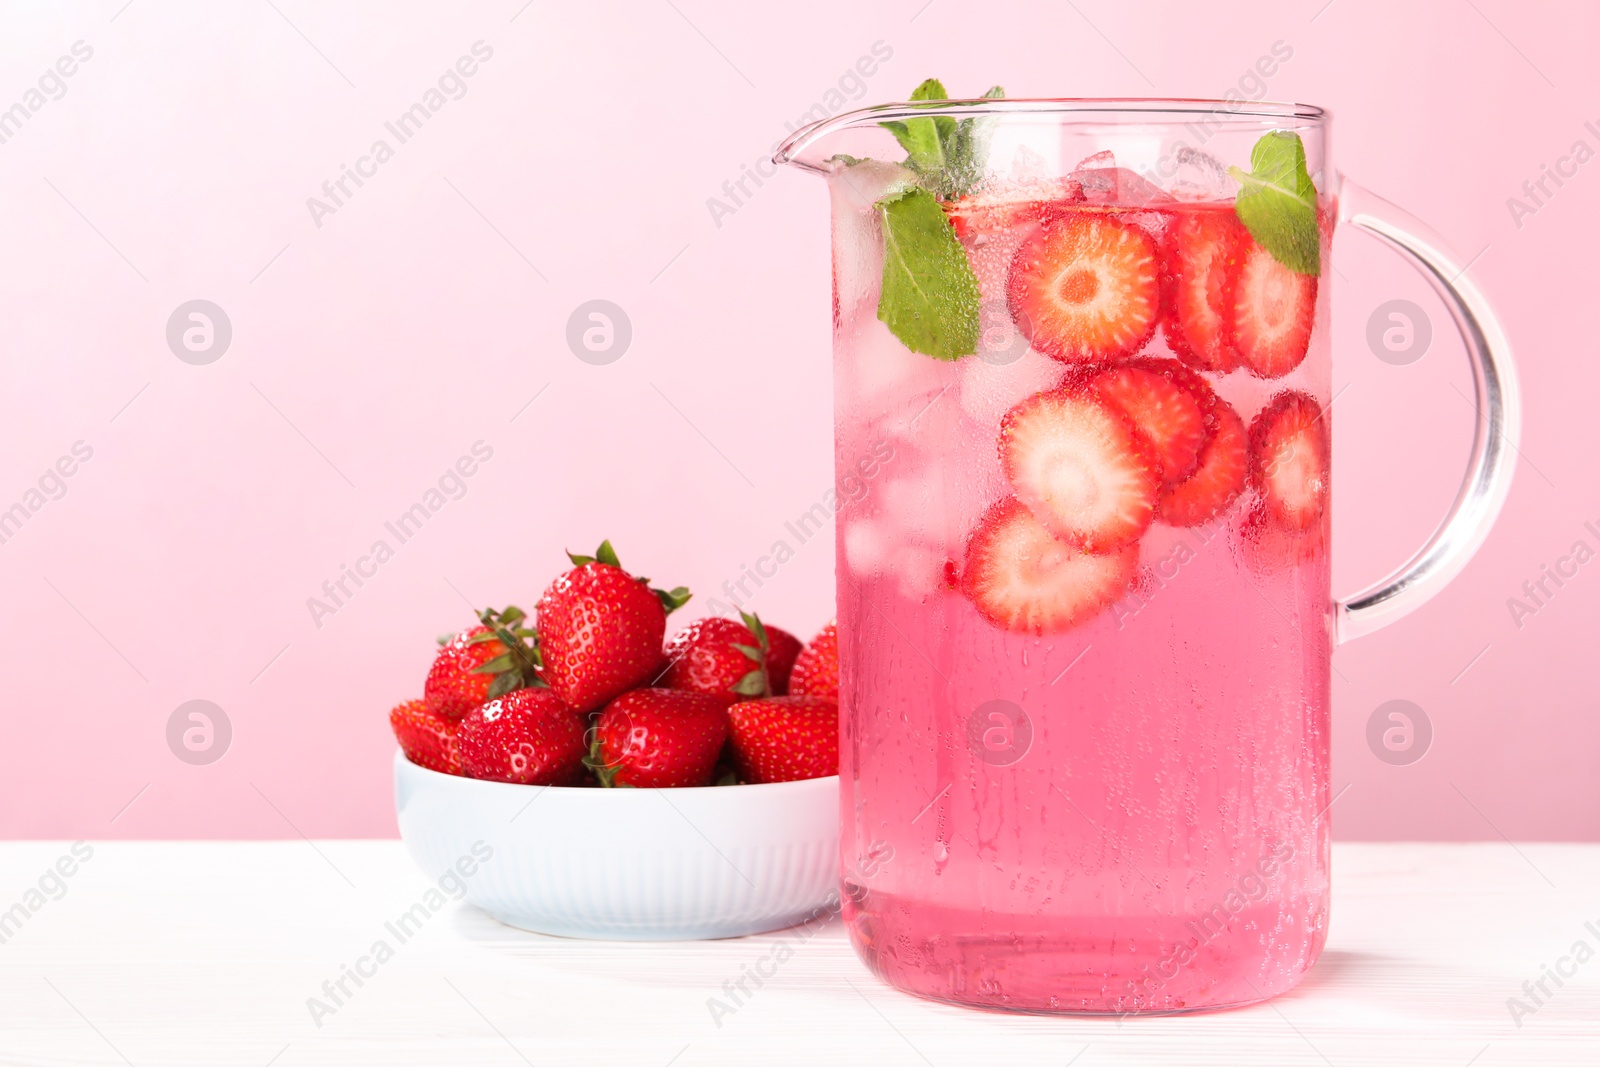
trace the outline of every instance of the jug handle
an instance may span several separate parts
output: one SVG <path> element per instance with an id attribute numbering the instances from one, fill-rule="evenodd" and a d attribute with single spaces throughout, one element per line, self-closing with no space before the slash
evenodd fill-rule
<path id="1" fill-rule="evenodd" d="M 1394 573 L 1336 605 L 1335 635 L 1339 644 L 1375 631 L 1414 611 L 1442 590 L 1465 566 L 1487 537 L 1508 495 L 1520 431 L 1521 416 L 1518 384 L 1509 344 L 1485 298 L 1465 275 L 1466 269 L 1420 219 L 1341 176 L 1337 220 L 1370 234 L 1400 251 L 1429 282 L 1448 307 L 1465 346 L 1474 381 L 1476 418 L 1471 456 L 1462 485 L 1445 519 L 1425 544 Z"/>

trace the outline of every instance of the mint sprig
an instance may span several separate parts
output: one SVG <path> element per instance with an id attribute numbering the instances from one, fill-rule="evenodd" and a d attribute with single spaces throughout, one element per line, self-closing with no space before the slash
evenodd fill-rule
<path id="1" fill-rule="evenodd" d="M 990 145 L 999 116 L 990 114 L 963 119 L 958 122 L 953 164 L 951 173 L 957 187 L 964 193 L 983 178 Z M 1004 99 L 1004 89 L 997 84 L 983 94 L 983 99 Z"/>
<path id="2" fill-rule="evenodd" d="M 955 120 L 945 115 L 900 121 L 887 121 L 879 124 L 891 131 L 908 154 L 907 165 L 921 176 L 938 175 L 947 167 L 946 146 L 953 152 L 956 129 Z M 914 102 L 946 100 L 948 95 L 938 79 L 927 79 L 914 90 L 909 99 Z"/>
<path id="3" fill-rule="evenodd" d="M 884 238 L 884 266 L 877 316 L 909 350 L 943 360 L 954 360 L 976 352 L 979 329 L 980 292 L 965 252 L 939 202 L 964 195 L 983 178 L 996 117 L 975 116 L 958 120 L 948 115 L 931 115 L 879 123 L 893 134 L 907 155 L 904 165 L 915 174 L 919 185 L 898 187 L 876 201 Z M 912 103 L 935 103 L 949 98 L 940 80 L 929 78 L 910 94 Z M 1003 98 L 1004 90 L 997 85 L 984 94 L 985 99 Z"/>
<path id="4" fill-rule="evenodd" d="M 1263 135 L 1252 149 L 1250 173 L 1233 166 L 1228 171 L 1240 184 L 1234 210 L 1252 237 L 1282 264 L 1299 273 L 1314 276 L 1320 275 L 1320 233 L 1317 220 L 1317 192 L 1307 170 L 1304 146 L 1299 136 L 1291 131 L 1276 130 Z"/>
<path id="5" fill-rule="evenodd" d="M 877 316 L 909 350 L 949 362 L 975 352 L 979 334 L 980 290 L 967 256 L 935 195 L 921 186 L 906 186 L 878 200 L 875 205 L 881 219 L 884 243 L 884 264 Z"/>
<path id="6" fill-rule="evenodd" d="M 924 184 L 940 197 L 946 199 L 962 195 L 983 176 L 995 116 L 977 116 L 959 121 L 945 114 L 879 123 L 893 134 L 907 153 L 906 166 L 917 174 Z M 936 102 L 950 99 L 940 80 L 929 78 L 919 85 L 910 96 L 911 102 Z M 983 99 L 1004 98 L 1004 89 L 995 85 L 984 94 Z"/>

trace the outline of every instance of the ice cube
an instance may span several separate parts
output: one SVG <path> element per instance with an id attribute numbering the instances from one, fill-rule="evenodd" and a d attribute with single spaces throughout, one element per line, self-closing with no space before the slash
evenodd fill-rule
<path id="1" fill-rule="evenodd" d="M 915 545 L 907 546 L 897 553 L 894 566 L 898 579 L 899 591 L 903 597 L 920 602 L 939 592 L 944 586 L 946 556 Z"/>
<path id="2" fill-rule="evenodd" d="M 1237 190 L 1237 184 L 1223 164 L 1209 153 L 1185 145 L 1177 148 L 1172 158 L 1176 171 L 1168 184 L 1172 195 L 1181 200 L 1196 201 L 1219 201 L 1232 200 Z"/>
<path id="3" fill-rule="evenodd" d="M 892 478 L 884 483 L 881 499 L 885 516 L 893 519 L 896 524 L 914 530 L 922 521 L 933 501 L 929 497 L 929 487 L 925 469 L 921 476 L 911 475 Z"/>
<path id="4" fill-rule="evenodd" d="M 896 455 L 884 465 L 891 475 L 877 492 L 878 514 L 903 540 L 914 541 L 940 553 L 959 557 L 971 531 L 992 503 L 1009 491 L 998 455 L 996 424 L 978 425 L 964 419 L 954 395 L 949 395 L 928 411 L 924 421 L 943 408 L 949 420 L 910 449 L 895 441 Z"/>
<path id="5" fill-rule="evenodd" d="M 840 338 L 841 360 L 835 371 L 843 377 L 838 390 L 840 406 L 861 417 L 886 416 L 892 421 L 912 418 L 927 402 L 926 398 L 936 394 L 950 382 L 954 373 L 950 364 L 911 351 L 875 316 L 860 315 L 855 322 L 853 332 Z"/>
<path id="6" fill-rule="evenodd" d="M 958 403 L 958 387 L 954 377 L 945 386 L 901 410 L 898 415 L 885 424 L 885 430 L 898 454 L 917 456 L 936 456 L 944 454 L 953 446 L 960 432 L 961 414 Z"/>
<path id="7" fill-rule="evenodd" d="M 888 568 L 897 576 L 900 592 L 909 599 L 922 600 L 938 591 L 944 583 L 945 560 L 962 556 L 967 533 L 986 507 L 975 491 L 975 482 L 960 463 L 947 454 L 924 458 L 911 472 L 897 475 L 882 486 L 880 498 L 881 509 L 877 527 L 890 537 L 892 557 Z"/>
<path id="8" fill-rule="evenodd" d="M 1114 159 L 1108 150 L 1087 158 L 1072 175 L 1082 186 L 1084 196 L 1089 203 L 1119 206 L 1152 206 L 1172 202 L 1173 198 L 1158 186 L 1134 171 L 1114 165 Z"/>
<path id="9" fill-rule="evenodd" d="M 1057 385 L 1065 375 L 1065 366 L 1028 346 L 1023 338 L 1021 354 L 1008 362 L 969 358 L 961 360 L 960 407 L 967 417 L 981 427 L 996 428 L 1006 411 L 1028 397 Z"/>
<path id="10" fill-rule="evenodd" d="M 903 166 L 895 163 L 866 159 L 852 165 L 841 167 L 830 176 L 829 185 L 835 212 L 872 213 L 876 201 L 895 188 L 916 182 L 916 175 Z"/>
<path id="11" fill-rule="evenodd" d="M 833 274 L 834 294 L 841 321 L 850 321 L 865 309 L 874 315 L 882 277 L 883 247 L 880 222 L 876 213 L 839 212 L 835 214 L 833 228 Z"/>
<path id="12" fill-rule="evenodd" d="M 1028 338 L 1018 327 L 1009 309 L 1008 302 L 1002 296 L 984 300 L 980 307 L 979 330 L 976 358 L 985 364 L 1002 367 L 1015 363 L 1024 357 L 1029 347 Z"/>
<path id="13" fill-rule="evenodd" d="M 936 462 L 915 475 L 893 479 L 884 485 L 881 498 L 884 520 L 891 524 L 902 539 L 943 546 L 950 542 L 952 530 L 959 530 L 963 524 L 952 513 L 956 504 L 943 477 L 943 468 Z"/>
<path id="14" fill-rule="evenodd" d="M 889 532 L 884 524 L 876 520 L 863 519 L 850 524 L 844 532 L 843 541 L 846 565 L 857 579 L 881 573 L 890 555 L 891 544 Z"/>
<path id="15" fill-rule="evenodd" d="M 919 544 L 940 556 L 960 556 L 968 536 L 993 500 L 982 488 L 986 479 L 978 476 L 952 446 L 951 455 L 930 460 L 916 473 L 894 479 L 884 485 L 881 495 L 881 521 L 889 525 L 900 541 Z"/>
<path id="16" fill-rule="evenodd" d="M 1004 309 L 1006 286 L 1012 262 L 1017 248 L 1032 230 L 1031 224 L 1025 224 L 997 232 L 979 234 L 966 243 L 969 261 L 979 285 L 980 297 L 986 309 L 992 303 Z"/>
<path id="17" fill-rule="evenodd" d="M 872 208 L 876 200 L 892 189 L 914 180 L 914 174 L 898 164 L 864 159 L 856 164 L 838 169 L 829 179 L 833 218 L 833 263 L 835 294 L 840 319 L 848 320 L 868 306 L 875 312 L 883 265 L 883 240 L 879 213 Z"/>
<path id="18" fill-rule="evenodd" d="M 1013 157 L 1010 174 L 1012 180 L 1019 183 L 1026 183 L 1038 180 L 1046 177 L 1048 164 L 1045 158 L 1025 144 L 1019 145 Z"/>

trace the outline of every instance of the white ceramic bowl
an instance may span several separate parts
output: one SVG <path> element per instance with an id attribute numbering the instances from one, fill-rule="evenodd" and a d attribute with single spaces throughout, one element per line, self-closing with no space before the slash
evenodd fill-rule
<path id="1" fill-rule="evenodd" d="M 541 933 L 600 939 L 671 940 L 731 937 L 782 928 L 813 916 L 837 900 L 839 781 L 837 776 L 787 783 L 675 789 L 614 789 L 523 786 L 447 775 L 414 765 L 397 751 L 394 764 L 396 806 L 401 837 L 429 879 L 446 879 L 445 892 L 455 896 L 464 882 L 466 899 L 505 924 Z"/>

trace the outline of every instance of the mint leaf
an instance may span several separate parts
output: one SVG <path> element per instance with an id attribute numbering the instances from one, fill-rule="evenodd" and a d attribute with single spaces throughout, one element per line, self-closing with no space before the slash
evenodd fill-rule
<path id="1" fill-rule="evenodd" d="M 954 146 L 957 129 L 957 122 L 949 116 L 935 116 L 930 120 L 935 130 L 941 158 L 948 165 Z M 910 100 L 914 102 L 930 101 L 935 102 L 948 100 L 948 94 L 939 79 L 929 78 L 922 83 L 911 93 Z"/>
<path id="2" fill-rule="evenodd" d="M 917 173 L 927 187 L 945 199 L 961 195 L 982 176 L 996 117 L 986 116 L 957 120 L 949 116 L 939 115 L 900 121 L 886 121 L 878 124 L 891 131 L 907 154 L 905 165 Z M 909 99 L 913 102 L 937 102 L 949 99 L 945 89 L 938 79 L 927 79 L 914 90 Z M 1004 90 L 996 85 L 984 94 L 984 99 L 1003 98 Z"/>
<path id="3" fill-rule="evenodd" d="M 1278 130 L 1262 135 L 1251 152 L 1251 173 L 1232 166 L 1228 171 L 1241 185 L 1235 204 L 1236 213 L 1251 235 L 1281 263 L 1299 273 L 1313 276 L 1320 275 L 1320 233 L 1317 221 L 1316 189 L 1308 174 L 1303 143 L 1296 133 Z"/>
<path id="4" fill-rule="evenodd" d="M 934 194 L 916 185 L 889 194 L 876 202 L 882 224 L 884 240 L 884 267 L 877 316 L 909 350 L 944 360 L 953 360 L 975 352 L 979 330 L 980 295 L 977 281 L 961 245 Z"/>
<path id="5" fill-rule="evenodd" d="M 998 116 L 986 115 L 963 119 L 958 123 L 949 170 L 954 194 L 960 195 L 983 177 L 990 144 Z M 1002 87 L 994 86 L 983 94 L 983 99 L 1003 99 L 1005 94 Z"/>
<path id="6" fill-rule="evenodd" d="M 903 121 L 887 121 L 879 124 L 891 131 L 908 155 L 908 165 L 922 175 L 936 180 L 946 169 L 948 152 L 954 148 L 956 125 L 954 120 L 946 116 L 914 118 Z M 946 100 L 948 95 L 938 79 L 927 79 L 914 90 L 910 97 L 913 102 Z"/>
<path id="7" fill-rule="evenodd" d="M 944 168 L 943 147 L 940 142 L 934 120 L 930 118 L 915 118 L 904 121 L 886 121 L 879 124 L 891 131 L 907 154 L 907 165 L 921 174 L 939 174 Z"/>
<path id="8" fill-rule="evenodd" d="M 898 189 L 875 201 L 883 226 L 885 261 L 877 315 L 909 350 L 952 361 L 977 350 L 979 289 L 965 254 L 938 201 L 960 196 L 983 177 L 995 117 L 976 116 L 958 121 L 947 114 L 882 122 L 907 152 L 905 163 L 921 184 Z M 936 79 L 927 79 L 909 96 L 912 102 L 937 102 L 949 99 L 943 84 Z M 998 85 L 985 93 L 986 100 L 1004 96 Z"/>

